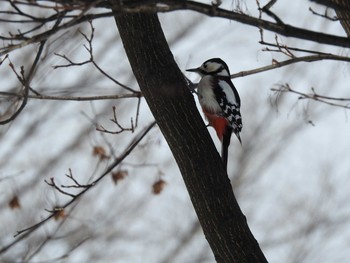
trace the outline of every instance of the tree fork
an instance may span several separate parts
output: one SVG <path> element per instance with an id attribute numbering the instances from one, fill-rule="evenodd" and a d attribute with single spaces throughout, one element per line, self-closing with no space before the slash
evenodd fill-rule
<path id="1" fill-rule="evenodd" d="M 165 38 L 156 14 L 120 14 L 115 10 L 114 15 L 124 47 L 136 79 L 160 129 L 168 143 L 181 172 L 192 202 L 207 240 L 211 247 L 217 262 L 267 262 L 257 242 L 251 232 L 234 196 L 231 185 L 219 155 L 196 108 L 194 101 L 181 72 L 177 66 Z M 115 0 L 112 4 L 118 5 L 121 1 Z"/>

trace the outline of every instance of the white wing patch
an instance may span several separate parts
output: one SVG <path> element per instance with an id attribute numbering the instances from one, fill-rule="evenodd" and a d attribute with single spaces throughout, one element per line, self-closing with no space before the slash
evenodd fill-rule
<path id="1" fill-rule="evenodd" d="M 201 80 L 198 85 L 198 96 L 201 106 L 210 112 L 218 114 L 221 114 L 222 110 L 219 104 L 216 99 L 216 96 L 213 90 L 212 85 L 212 77 L 208 75 L 209 76 L 204 76 Z"/>

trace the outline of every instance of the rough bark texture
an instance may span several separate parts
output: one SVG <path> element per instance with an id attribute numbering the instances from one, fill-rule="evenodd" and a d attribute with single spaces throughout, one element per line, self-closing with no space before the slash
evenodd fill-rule
<path id="1" fill-rule="evenodd" d="M 250 231 L 245 218 L 240 209 L 234 196 L 231 185 L 218 153 L 197 110 L 192 96 L 187 87 L 182 74 L 176 64 L 170 51 L 160 25 L 157 15 L 153 14 L 119 14 L 115 11 L 115 20 L 129 60 L 141 90 L 177 162 L 205 235 L 213 251 L 217 262 L 267 262 L 257 242 Z M 110 2 L 118 5 L 121 1 L 115 0 Z"/>
<path id="2" fill-rule="evenodd" d="M 335 8 L 336 13 L 347 35 L 350 39 L 350 0 L 335 0 L 333 1 L 337 4 L 338 8 Z"/>

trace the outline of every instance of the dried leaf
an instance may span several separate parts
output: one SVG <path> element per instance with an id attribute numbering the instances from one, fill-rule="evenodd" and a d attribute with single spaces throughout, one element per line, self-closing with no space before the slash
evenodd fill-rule
<path id="1" fill-rule="evenodd" d="M 16 195 L 10 200 L 9 205 L 9 207 L 12 209 L 19 209 L 21 207 L 18 196 Z"/>
<path id="2" fill-rule="evenodd" d="M 111 158 L 106 154 L 106 153 L 105 149 L 101 146 L 95 146 L 93 149 L 93 156 L 98 156 L 101 161 L 107 159 Z"/>
<path id="3" fill-rule="evenodd" d="M 164 180 L 160 179 L 154 183 L 152 187 L 153 189 L 153 193 L 156 194 L 160 194 L 164 188 L 166 184 L 166 182 Z"/>
<path id="4" fill-rule="evenodd" d="M 57 208 L 54 208 L 54 218 L 57 222 L 59 219 L 63 219 L 66 216 L 65 213 L 64 209 L 59 207 L 55 207 Z"/>
<path id="5" fill-rule="evenodd" d="M 127 175 L 128 177 L 128 171 L 126 170 L 118 170 L 120 171 L 113 172 L 112 175 L 112 179 L 115 184 L 119 183 L 117 182 L 123 180 Z"/>

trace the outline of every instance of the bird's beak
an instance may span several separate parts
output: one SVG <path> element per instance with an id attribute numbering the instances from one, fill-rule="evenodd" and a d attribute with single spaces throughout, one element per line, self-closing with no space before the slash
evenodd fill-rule
<path id="1" fill-rule="evenodd" d="M 186 69 L 186 71 L 193 72 L 197 72 L 198 73 L 199 72 L 199 68 L 194 68 L 190 69 Z"/>

